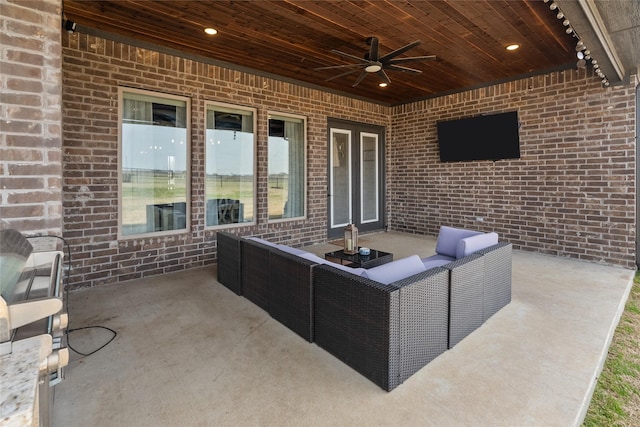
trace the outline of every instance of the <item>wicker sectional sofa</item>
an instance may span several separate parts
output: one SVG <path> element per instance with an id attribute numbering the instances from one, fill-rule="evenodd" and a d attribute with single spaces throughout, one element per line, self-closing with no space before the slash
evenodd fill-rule
<path id="1" fill-rule="evenodd" d="M 447 350 L 448 334 L 448 286 L 449 272 L 445 269 L 437 267 L 390 284 L 384 284 L 365 278 L 359 277 L 326 265 L 318 265 L 314 270 L 314 309 L 315 343 L 385 390 L 391 391 L 432 360 Z"/>
<path id="2" fill-rule="evenodd" d="M 408 259 L 393 261 L 410 274 L 397 280 L 387 279 L 385 283 L 369 278 L 363 269 L 353 269 L 331 263 L 297 248 L 274 244 L 260 239 L 241 237 L 227 232 L 218 232 L 218 281 L 237 294 L 243 296 L 265 310 L 275 319 L 302 337 L 327 351 L 387 391 L 392 390 L 436 357 L 455 345 L 511 300 L 511 243 L 498 243 L 452 260 L 441 254 L 423 260 L 425 268 L 415 274 L 405 267 Z"/>
<path id="3" fill-rule="evenodd" d="M 313 291 L 312 268 L 316 263 L 279 249 L 274 245 L 259 239 L 243 238 L 231 233 L 218 232 L 218 281 L 237 294 L 243 296 L 267 312 L 275 319 L 308 341 L 313 343 Z"/>

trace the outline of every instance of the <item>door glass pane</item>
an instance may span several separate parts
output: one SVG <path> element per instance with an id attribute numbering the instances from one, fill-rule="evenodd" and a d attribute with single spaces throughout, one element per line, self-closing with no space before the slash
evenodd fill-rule
<path id="1" fill-rule="evenodd" d="M 269 117 L 268 160 L 268 173 L 269 179 L 268 202 L 269 219 L 272 220 L 304 217 L 306 178 L 305 167 L 305 119 L 287 116 L 279 116 L 272 114 Z"/>
<path id="2" fill-rule="evenodd" d="M 209 104 L 206 108 L 206 180 L 205 184 L 206 200 L 206 226 L 213 226 L 252 222 L 254 221 L 255 165 L 254 156 L 255 148 L 254 125 L 254 110 Z"/>
<path id="3" fill-rule="evenodd" d="M 361 209 L 361 223 L 373 222 L 378 221 L 379 217 L 378 209 L 379 205 L 378 201 L 379 188 L 378 165 L 378 134 L 361 133 L 360 171 L 361 173 L 360 181 Z"/>
<path id="4" fill-rule="evenodd" d="M 350 157 L 351 149 L 351 132 L 338 129 L 331 129 L 330 159 L 331 187 L 331 218 L 332 222 L 331 227 L 346 226 L 351 220 L 351 161 Z"/>
<path id="5" fill-rule="evenodd" d="M 125 236 L 181 230 L 186 230 L 188 225 L 188 211 L 187 202 L 189 183 L 189 134 L 187 129 L 189 104 L 187 99 L 153 94 L 142 91 L 121 90 L 122 116 L 120 150 L 121 181 L 120 185 L 121 203 L 120 207 L 121 235 Z"/>

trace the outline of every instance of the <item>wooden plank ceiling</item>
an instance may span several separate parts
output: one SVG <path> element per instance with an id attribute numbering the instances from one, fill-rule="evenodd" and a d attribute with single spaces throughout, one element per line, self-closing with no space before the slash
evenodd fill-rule
<path id="1" fill-rule="evenodd" d="M 177 50 L 272 75 L 280 76 L 382 103 L 393 105 L 538 73 L 575 66 L 575 37 L 567 34 L 562 22 L 543 0 L 525 1 L 503 0 L 429 1 L 397 0 L 331 1 L 264 0 L 250 1 L 221 1 L 64 0 L 64 16 L 97 34 L 110 34 Z M 363 68 L 316 69 L 327 66 L 353 64 L 357 62 L 333 51 L 337 50 L 362 59 L 368 51 L 367 37 L 378 37 L 380 57 L 417 40 L 422 43 L 395 58 L 435 55 L 435 60 L 398 64 L 419 70 L 422 74 L 385 70 L 391 82 L 385 89 L 378 86 L 382 79 L 377 73 L 370 73 L 354 88 Z M 218 35 L 211 36 L 204 33 L 205 26 L 218 29 Z M 511 52 L 504 49 L 513 42 L 521 45 L 518 50 Z M 328 80 L 351 69 L 354 73 Z"/>

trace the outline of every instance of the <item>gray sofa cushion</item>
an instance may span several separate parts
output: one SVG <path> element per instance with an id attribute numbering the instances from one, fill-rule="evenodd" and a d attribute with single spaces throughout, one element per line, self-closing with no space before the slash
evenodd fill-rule
<path id="1" fill-rule="evenodd" d="M 456 258 L 458 242 L 462 239 L 480 234 L 482 232 L 464 229 L 445 226 L 441 226 L 436 245 L 436 253 L 442 255 Z"/>
<path id="2" fill-rule="evenodd" d="M 252 236 L 244 239 L 249 240 L 259 243 L 260 243 L 264 245 L 272 247 L 276 247 L 276 244 L 258 237 Z"/>
<path id="3" fill-rule="evenodd" d="M 422 262 L 424 266 L 427 270 L 431 268 L 443 266 L 455 260 L 451 258 L 438 255 L 434 255 L 434 256 L 422 259 Z"/>
<path id="4" fill-rule="evenodd" d="M 498 234 L 494 232 L 490 233 L 483 233 L 473 236 L 465 238 L 459 240 L 457 245 L 456 254 L 456 259 L 462 258 L 482 249 L 498 244 Z"/>
<path id="5" fill-rule="evenodd" d="M 307 253 L 309 253 L 301 249 L 292 247 L 290 246 L 278 244 L 277 246 L 276 244 L 276 248 L 282 251 L 293 255 L 297 255 L 299 256 Z"/>
<path id="6" fill-rule="evenodd" d="M 455 257 L 446 256 L 444 255 L 436 254 L 422 259 L 423 263 L 429 261 L 441 261 L 448 262 L 455 261 Z"/>
<path id="7" fill-rule="evenodd" d="M 415 255 L 408 257 L 368 269 L 365 274 L 370 279 L 385 284 L 389 284 L 413 275 L 417 274 L 426 270 L 426 269 L 418 255 Z"/>
<path id="8" fill-rule="evenodd" d="M 363 268 L 353 268 L 326 260 L 314 254 L 308 252 L 303 254 L 297 255 L 310 261 L 320 264 L 328 265 L 343 271 L 359 276 L 366 277 L 365 275 L 366 270 Z"/>

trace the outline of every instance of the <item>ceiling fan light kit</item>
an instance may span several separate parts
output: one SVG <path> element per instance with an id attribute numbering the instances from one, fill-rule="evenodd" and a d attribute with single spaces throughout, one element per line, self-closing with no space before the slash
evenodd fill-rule
<path id="1" fill-rule="evenodd" d="M 371 73 L 380 71 L 382 68 L 382 64 L 378 63 L 374 64 L 372 64 L 365 67 L 365 71 Z"/>
<path id="2" fill-rule="evenodd" d="M 397 58 L 396 57 L 419 45 L 421 41 L 417 40 L 398 49 L 384 56 L 379 56 L 379 41 L 377 37 L 372 36 L 367 38 L 367 43 L 370 47 L 368 52 L 361 58 L 357 56 L 337 50 L 331 51 L 350 60 L 356 61 L 358 63 L 329 66 L 316 68 L 315 70 L 346 69 L 348 70 L 325 80 L 328 81 L 332 80 L 361 71 L 360 74 L 352 86 L 355 87 L 369 74 L 376 73 L 383 83 L 389 84 L 391 81 L 385 71 L 398 71 L 415 74 L 422 74 L 421 70 L 398 65 L 406 63 L 430 60 L 436 60 L 435 55 L 411 57 Z"/>

